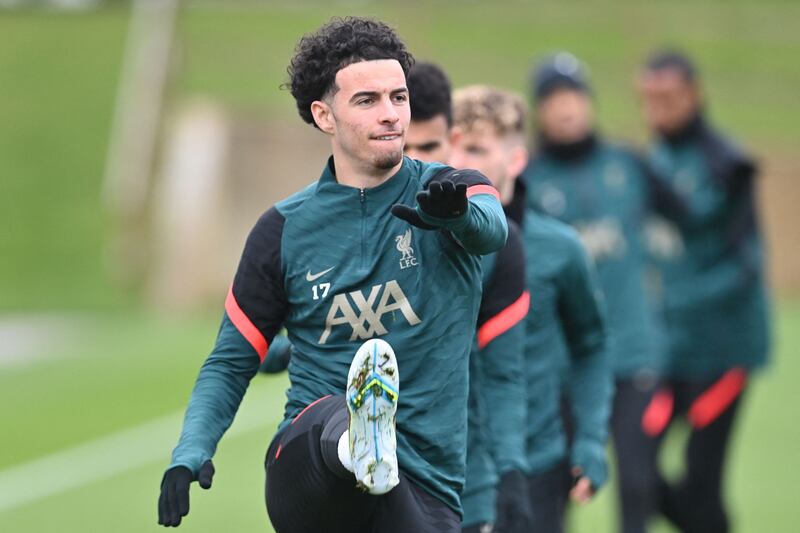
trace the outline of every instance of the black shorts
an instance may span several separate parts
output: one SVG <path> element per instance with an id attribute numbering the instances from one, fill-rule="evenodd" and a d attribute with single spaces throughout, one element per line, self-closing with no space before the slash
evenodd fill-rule
<path id="1" fill-rule="evenodd" d="M 367 494 L 357 487 L 353 474 L 344 470 L 338 460 L 336 448 L 339 438 L 347 427 L 347 412 L 343 396 L 328 396 L 312 404 L 276 435 L 269 447 L 265 463 L 266 473 L 266 502 L 268 514 L 277 533 L 460 533 L 459 515 L 444 503 L 411 482 L 401 470 L 399 484 L 388 493 L 378 496 Z"/>

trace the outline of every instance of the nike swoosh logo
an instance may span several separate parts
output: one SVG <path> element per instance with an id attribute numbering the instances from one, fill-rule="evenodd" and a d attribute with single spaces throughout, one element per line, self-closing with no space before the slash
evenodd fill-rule
<path id="1" fill-rule="evenodd" d="M 328 269 L 323 271 L 316 274 L 312 274 L 310 270 L 308 271 L 306 275 L 306 279 L 308 282 L 312 282 L 323 276 L 328 273 L 336 267 L 332 267 Z"/>

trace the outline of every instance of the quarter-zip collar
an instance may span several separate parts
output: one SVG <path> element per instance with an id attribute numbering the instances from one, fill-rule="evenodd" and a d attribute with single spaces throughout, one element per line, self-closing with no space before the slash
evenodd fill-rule
<path id="1" fill-rule="evenodd" d="M 334 193 L 347 195 L 353 193 L 357 195 L 360 201 L 364 201 L 368 198 L 372 206 L 386 204 L 389 208 L 405 189 L 411 176 L 411 160 L 404 156 L 401 168 L 388 179 L 379 185 L 368 188 L 359 188 L 340 184 L 336 177 L 333 155 L 331 156 L 322 173 L 319 181 L 318 190 L 322 192 Z"/>
<path id="2" fill-rule="evenodd" d="M 331 156 L 321 175 L 317 189 L 317 194 L 326 195 L 328 200 L 339 205 L 348 215 L 357 217 L 359 228 L 359 257 L 358 268 L 362 270 L 370 267 L 373 263 L 375 248 L 369 245 L 370 236 L 373 231 L 372 227 L 379 217 L 388 216 L 392 205 L 403 201 L 402 197 L 410 181 L 412 173 L 411 169 L 412 161 L 404 156 L 400 170 L 378 186 L 367 188 L 359 188 L 340 184 L 336 178 L 333 155 Z"/>

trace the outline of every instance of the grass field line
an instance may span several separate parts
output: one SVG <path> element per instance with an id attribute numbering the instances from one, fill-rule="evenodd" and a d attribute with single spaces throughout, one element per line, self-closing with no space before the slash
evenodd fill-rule
<path id="1" fill-rule="evenodd" d="M 38 501 L 47 497 L 82 487 L 143 466 L 156 461 L 163 461 L 166 466 L 180 430 L 184 413 L 183 409 L 133 427 L 125 429 L 31 461 L 8 468 L 0 472 L 0 512 Z M 264 405 L 274 403 L 274 393 L 270 399 L 269 391 L 263 388 L 250 390 L 225 438 L 262 428 L 275 419 L 271 416 L 265 416 Z"/>

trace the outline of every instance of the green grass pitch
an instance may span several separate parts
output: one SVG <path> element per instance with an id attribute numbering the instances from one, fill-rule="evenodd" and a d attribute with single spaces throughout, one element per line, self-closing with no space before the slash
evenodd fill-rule
<path id="1" fill-rule="evenodd" d="M 33 362 L 4 369 L 0 374 L 0 419 L 4 422 L 0 459 L 0 532 L 57 532 L 114 531 L 118 533 L 156 531 L 156 503 L 161 475 L 180 431 L 181 415 L 200 364 L 212 345 L 217 325 L 216 317 L 202 317 L 177 321 L 129 314 L 85 321 L 81 337 L 56 348 L 45 357 Z M 728 495 L 738 532 L 790 532 L 800 517 L 793 486 L 800 459 L 797 453 L 800 431 L 794 421 L 793 408 L 800 400 L 796 382 L 800 372 L 800 301 L 785 301 L 777 307 L 777 353 L 771 369 L 754 379 L 746 400 L 729 462 Z M 217 473 L 210 492 L 192 486 L 192 510 L 182 528 L 188 532 L 239 531 L 270 531 L 263 502 L 263 457 L 273 431 L 282 417 L 286 376 L 258 376 L 254 379 L 229 434 L 224 437 L 215 458 Z M 572 513 L 573 530 L 579 533 L 612 531 L 614 496 L 613 482 L 587 507 Z M 667 467 L 675 470 L 680 434 L 669 440 L 665 455 Z M 17 468 L 17 482 L 9 486 L 10 473 Z M 44 458 L 49 460 L 43 469 L 32 462 Z M 70 486 L 50 492 L 67 478 Z M 8 505 L 13 496 L 21 501 Z"/>

